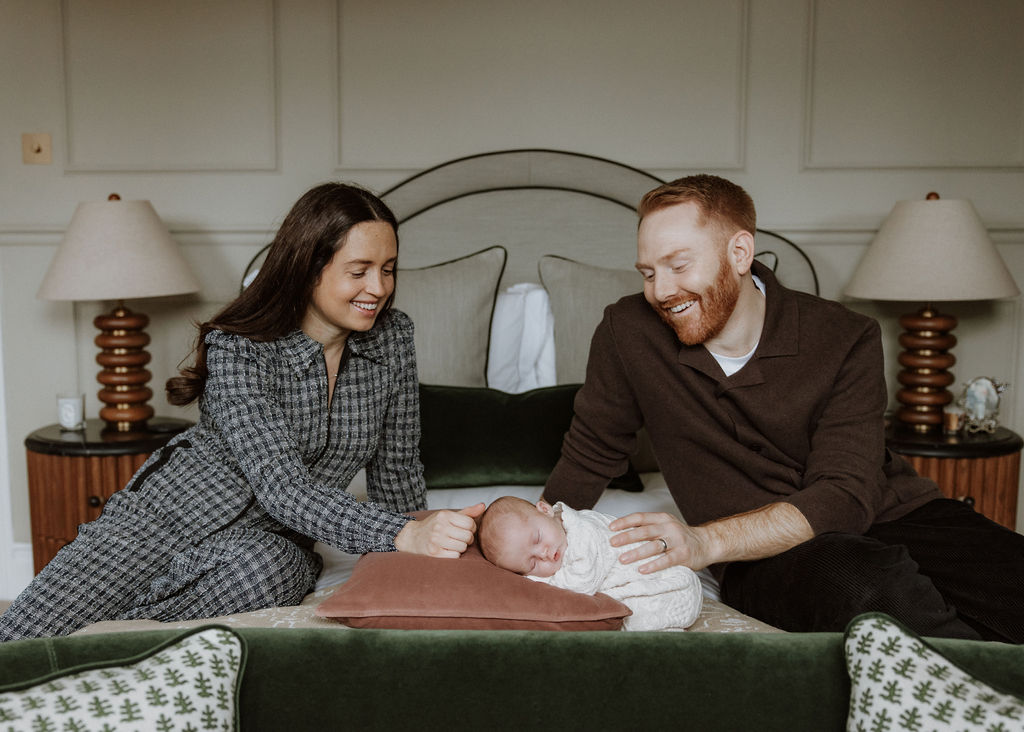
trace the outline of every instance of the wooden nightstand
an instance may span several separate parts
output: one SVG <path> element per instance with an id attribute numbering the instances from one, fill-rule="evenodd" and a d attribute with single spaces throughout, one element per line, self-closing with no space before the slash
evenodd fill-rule
<path id="1" fill-rule="evenodd" d="M 97 519 L 108 497 L 123 487 L 152 452 L 193 424 L 187 420 L 168 418 L 149 419 L 147 432 L 130 434 L 107 432 L 103 420 L 88 420 L 86 428 L 80 431 L 64 431 L 56 424 L 44 427 L 26 436 L 27 462 L 34 570 L 37 574 L 62 547 L 77 537 L 78 525 Z"/>
<path id="2" fill-rule="evenodd" d="M 1016 519 L 1021 450 L 1024 442 L 1020 436 L 1005 427 L 998 427 L 993 434 L 984 433 L 947 435 L 940 433 L 923 435 L 905 431 L 896 431 L 891 425 L 886 432 L 886 443 L 891 450 L 904 456 L 920 474 L 936 481 L 945 496 L 970 501 L 976 510 L 1006 527 L 1016 530 Z"/>

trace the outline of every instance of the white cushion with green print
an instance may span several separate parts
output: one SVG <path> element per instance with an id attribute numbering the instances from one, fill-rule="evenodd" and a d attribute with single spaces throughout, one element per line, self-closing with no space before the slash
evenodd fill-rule
<path id="1" fill-rule="evenodd" d="M 933 648 L 911 631 L 883 613 L 869 613 L 854 619 L 847 628 L 845 642 L 846 663 L 851 681 L 851 695 L 847 729 L 857 731 L 883 730 L 891 732 L 909 731 L 982 730 L 989 732 L 1010 732 L 1024 729 L 1024 699 L 1001 691 L 973 676 Z"/>
<path id="2" fill-rule="evenodd" d="M 0 690 L 0 731 L 69 732 L 138 730 L 142 732 L 224 730 L 237 729 L 237 699 L 245 653 L 242 639 L 228 628 L 207 626 L 186 633 L 134 657 L 76 667 Z"/>

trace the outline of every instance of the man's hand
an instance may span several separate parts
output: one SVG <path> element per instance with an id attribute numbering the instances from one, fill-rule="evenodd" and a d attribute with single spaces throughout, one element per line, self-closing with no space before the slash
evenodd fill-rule
<path id="1" fill-rule="evenodd" d="M 620 559 L 624 564 L 655 556 L 637 569 L 644 574 L 676 565 L 682 565 L 698 571 L 712 564 L 730 561 L 750 561 L 777 555 L 813 537 L 813 530 L 802 513 L 793 505 L 781 502 L 695 527 L 685 525 L 674 516 L 663 513 L 636 513 L 617 519 L 610 524 L 611 530 L 620 532 L 610 539 L 611 546 L 621 546 L 635 542 L 646 542 L 642 545 L 623 554 Z"/>
<path id="2" fill-rule="evenodd" d="M 620 563 L 630 563 L 654 557 L 653 561 L 647 562 L 638 568 L 639 573 L 645 574 L 676 565 L 686 566 L 696 571 L 702 569 L 715 561 L 710 555 L 711 548 L 707 544 L 707 537 L 701 535 L 700 529 L 683 524 L 676 517 L 666 513 L 633 513 L 612 522 L 610 528 L 617 532 L 609 542 L 616 547 L 636 542 L 646 542 L 642 545 L 620 555 Z"/>
<path id="3" fill-rule="evenodd" d="M 479 503 L 456 512 L 447 510 L 438 511 L 421 520 L 410 521 L 400 530 L 395 539 L 395 546 L 400 551 L 446 558 L 458 558 L 474 540 L 475 532 L 477 527 L 476 520 L 485 510 L 485 503 Z"/>

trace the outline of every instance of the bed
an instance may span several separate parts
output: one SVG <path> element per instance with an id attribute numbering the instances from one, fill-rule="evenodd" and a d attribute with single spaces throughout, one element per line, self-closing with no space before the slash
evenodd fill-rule
<path id="1" fill-rule="evenodd" d="M 423 461 L 427 472 L 429 509 L 457 508 L 509 494 L 535 500 L 541 496 L 543 480 L 557 458 L 561 437 L 571 416 L 571 398 L 583 377 L 590 337 L 605 305 L 642 288 L 635 269 L 635 206 L 644 192 L 664 182 L 642 170 L 594 156 L 554 150 L 525 149 L 485 153 L 445 162 L 405 180 L 382 194 L 399 218 L 400 254 L 396 306 L 413 317 L 423 404 Z M 346 585 L 360 558 L 317 544 L 325 566 L 314 591 L 299 606 L 271 608 L 216 618 L 227 626 L 288 628 L 347 627 L 335 619 L 318 616 L 317 609 Z M 633 477 L 622 488 L 608 489 L 595 508 L 617 516 L 637 510 L 678 512 L 645 440 L 632 460 Z M 788 287 L 818 293 L 814 266 L 801 250 L 782 236 L 760 229 L 756 233 L 758 255 Z M 703 572 L 704 610 L 690 630 L 714 632 L 775 632 L 773 628 L 723 605 L 711 575 Z M 169 623 L 150 621 L 107 621 L 85 627 L 78 634 L 161 628 L 188 628 L 210 620 Z M 262 250 L 239 277 L 243 286 L 261 264 Z M 360 474 L 348 490 L 364 498 L 364 483 Z"/>

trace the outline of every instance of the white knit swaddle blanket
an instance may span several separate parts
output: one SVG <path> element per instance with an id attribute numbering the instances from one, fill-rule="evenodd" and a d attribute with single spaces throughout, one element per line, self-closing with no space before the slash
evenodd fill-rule
<path id="1" fill-rule="evenodd" d="M 615 518 L 593 510 L 576 511 L 558 502 L 567 538 L 567 546 L 560 569 L 550 577 L 529 577 L 536 581 L 587 594 L 604 593 L 628 606 L 633 614 L 624 620 L 623 630 L 657 630 L 669 628 L 686 628 L 696 621 L 702 606 L 701 584 L 695 572 L 686 567 L 676 566 L 647 575 L 640 574 L 638 570 L 643 561 L 624 565 L 618 561 L 619 555 L 641 544 L 635 543 L 620 547 L 612 547 L 608 542 L 613 533 L 608 527 Z"/>

